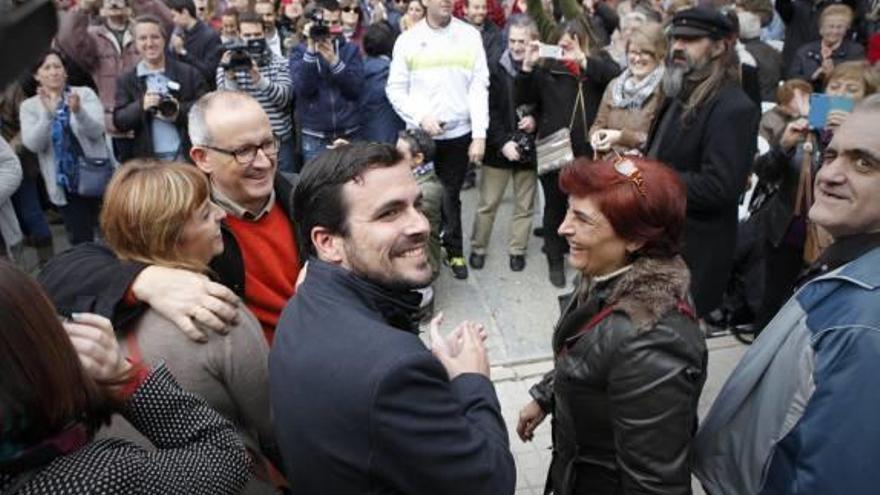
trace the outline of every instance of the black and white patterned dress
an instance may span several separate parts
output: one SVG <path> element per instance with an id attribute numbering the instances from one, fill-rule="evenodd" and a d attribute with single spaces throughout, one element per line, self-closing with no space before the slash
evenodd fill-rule
<path id="1" fill-rule="evenodd" d="M 195 395 L 181 389 L 164 365 L 158 365 L 132 396 L 123 416 L 156 446 L 157 450 L 146 450 L 129 442 L 116 439 L 97 440 L 72 453 L 54 460 L 33 476 L 17 491 L 15 495 L 134 494 L 238 494 L 250 476 L 250 459 L 232 424 Z M 0 472 L 0 492 L 5 494 L 17 478 Z"/>

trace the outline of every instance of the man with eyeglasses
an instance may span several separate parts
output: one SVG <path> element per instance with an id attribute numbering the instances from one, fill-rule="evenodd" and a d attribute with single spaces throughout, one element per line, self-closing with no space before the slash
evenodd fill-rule
<path id="1" fill-rule="evenodd" d="M 305 40 L 293 50 L 290 56 L 290 72 L 296 96 L 296 116 L 301 127 L 302 157 L 305 164 L 330 147 L 339 139 L 351 141 L 360 129 L 359 103 L 364 82 L 363 62 L 358 46 L 345 41 L 341 27 L 341 9 L 337 0 L 319 0 L 315 6 L 315 10 L 309 17 L 313 20 L 304 26 L 303 33 Z"/>
<path id="2" fill-rule="evenodd" d="M 272 343 L 275 327 L 286 302 L 293 295 L 299 271 L 299 255 L 290 207 L 294 181 L 283 174 L 276 175 L 278 145 L 267 114 L 255 99 L 243 92 L 215 91 L 205 95 L 194 104 L 189 115 L 189 132 L 193 145 L 189 156 L 210 179 L 213 200 L 227 212 L 222 228 L 225 251 L 213 260 L 210 266 L 217 282 L 190 271 L 118 260 L 110 250 L 99 244 L 83 244 L 53 259 L 40 275 L 40 280 L 57 306 L 75 311 L 92 311 L 111 318 L 117 328 L 122 328 L 149 306 L 170 320 L 193 340 L 206 341 L 205 328 L 223 332 L 236 317 L 240 297 L 261 323 L 268 343 Z"/>
<path id="3" fill-rule="evenodd" d="M 293 127 L 291 116 L 291 107 L 293 100 L 293 90 L 287 60 L 268 49 L 264 29 L 264 20 L 256 13 L 245 13 L 239 17 L 239 32 L 242 40 L 247 46 L 247 52 L 250 59 L 250 67 L 232 63 L 233 52 L 226 51 L 216 72 L 217 87 L 221 89 L 241 90 L 246 92 L 259 102 L 268 115 L 275 135 L 280 143 L 278 158 L 278 169 L 285 172 L 293 172 L 294 162 L 294 150 Z"/>

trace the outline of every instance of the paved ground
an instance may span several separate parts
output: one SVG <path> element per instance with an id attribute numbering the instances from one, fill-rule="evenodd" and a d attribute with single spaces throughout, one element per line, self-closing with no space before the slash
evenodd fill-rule
<path id="1" fill-rule="evenodd" d="M 530 399 L 527 390 L 541 375 L 552 367 L 550 341 L 553 326 L 559 314 L 558 296 L 566 292 L 552 286 L 547 279 L 547 265 L 541 251 L 541 238 L 530 238 L 526 271 L 515 273 L 509 270 L 507 254 L 507 227 L 512 206 L 510 190 L 500 208 L 484 270 L 472 270 L 469 279 L 462 281 L 453 278 L 445 268 L 435 286 L 437 301 L 436 310 L 444 312 L 447 330 L 465 318 L 482 322 L 490 333 L 488 342 L 493 368 L 492 372 L 509 432 L 511 446 L 517 465 L 517 495 L 542 494 L 550 457 L 550 429 L 548 420 L 536 430 L 535 441 L 525 444 L 516 437 L 515 428 L 519 409 Z M 726 378 L 747 348 L 730 337 L 710 339 L 709 374 L 700 403 L 700 415 L 704 416 Z M 469 236 L 477 199 L 477 190 L 462 192 L 465 238 Z M 695 482 L 695 493 L 703 493 Z M 574 273 L 568 268 L 569 281 Z"/>

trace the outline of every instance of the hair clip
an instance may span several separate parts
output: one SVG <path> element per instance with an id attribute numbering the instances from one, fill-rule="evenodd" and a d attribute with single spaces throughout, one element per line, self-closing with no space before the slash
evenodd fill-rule
<path id="1" fill-rule="evenodd" d="M 620 174 L 628 178 L 636 187 L 639 193 L 646 198 L 646 194 L 644 186 L 644 179 L 641 170 L 630 160 L 621 156 L 618 153 L 618 155 L 614 162 L 614 169 Z"/>

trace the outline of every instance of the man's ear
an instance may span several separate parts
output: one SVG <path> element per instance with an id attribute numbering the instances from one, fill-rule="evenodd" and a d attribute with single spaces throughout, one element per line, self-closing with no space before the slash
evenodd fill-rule
<path id="1" fill-rule="evenodd" d="M 425 155 L 422 153 L 417 153 L 413 155 L 412 156 L 413 162 L 418 166 L 424 164 L 425 160 Z"/>
<path id="2" fill-rule="evenodd" d="M 190 157 L 199 169 L 206 174 L 211 174 L 213 171 L 213 166 L 207 158 L 208 149 L 198 146 L 194 146 L 189 150 Z"/>
<path id="3" fill-rule="evenodd" d="M 724 40 L 716 40 L 712 45 L 710 49 L 711 59 L 715 59 L 721 56 L 727 48 L 728 41 Z"/>
<path id="4" fill-rule="evenodd" d="M 343 239 L 341 235 L 332 233 L 324 227 L 320 226 L 314 226 L 310 233 L 311 241 L 319 259 L 326 262 L 347 267 L 347 257 L 344 250 Z"/>

